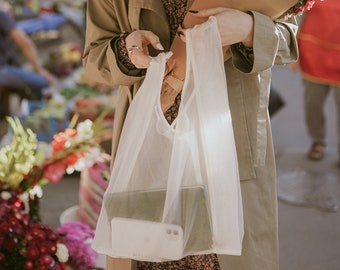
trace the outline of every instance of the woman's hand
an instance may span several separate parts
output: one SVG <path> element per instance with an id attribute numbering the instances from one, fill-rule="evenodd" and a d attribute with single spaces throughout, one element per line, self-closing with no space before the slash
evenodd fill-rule
<path id="1" fill-rule="evenodd" d="M 139 30 L 135 30 L 128 35 L 125 40 L 126 45 L 126 49 L 127 49 L 129 53 L 129 57 L 132 63 L 138 68 L 148 68 L 151 61 L 151 57 L 149 56 L 148 45 L 151 44 L 154 48 L 158 50 L 163 51 L 164 49 L 160 42 L 159 38 L 155 34 L 150 31 Z"/>
<path id="2" fill-rule="evenodd" d="M 241 42 L 248 47 L 253 47 L 253 35 L 254 23 L 252 15 L 235 9 L 220 7 L 216 8 L 207 9 L 196 11 L 189 11 L 192 16 L 203 18 L 207 18 L 212 16 L 216 17 L 220 34 L 221 35 L 222 45 L 226 46 Z"/>

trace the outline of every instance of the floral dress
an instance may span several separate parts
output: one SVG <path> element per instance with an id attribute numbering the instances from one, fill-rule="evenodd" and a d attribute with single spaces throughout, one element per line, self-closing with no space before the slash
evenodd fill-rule
<path id="1" fill-rule="evenodd" d="M 210 270 L 220 270 L 220 269 L 216 253 L 215 254 L 199 255 L 188 256 L 180 260 L 159 263 L 151 262 L 137 261 L 137 270 Z M 187 11 L 187 0 L 162 0 L 167 16 L 169 23 L 171 35 L 171 40 L 173 40 L 177 32 L 178 27 L 182 22 Z M 132 69 L 135 68 L 128 57 L 128 53 L 125 47 L 125 42 L 124 38 L 130 33 L 126 33 L 121 36 L 121 42 L 118 43 L 120 53 L 119 60 L 123 62 L 125 66 Z M 177 116 L 178 111 L 181 98 L 180 92 L 175 99 L 174 103 L 164 114 L 170 125 Z"/>

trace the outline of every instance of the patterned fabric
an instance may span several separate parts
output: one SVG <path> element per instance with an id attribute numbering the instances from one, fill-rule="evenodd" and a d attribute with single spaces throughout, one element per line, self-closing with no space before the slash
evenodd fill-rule
<path id="1" fill-rule="evenodd" d="M 216 254 L 212 254 L 208 255 L 202 255 L 188 256 L 178 261 L 165 262 L 161 263 L 141 262 L 137 262 L 137 270 L 220 270 L 218 259 Z"/>
<path id="2" fill-rule="evenodd" d="M 179 26 L 182 22 L 187 12 L 186 5 L 187 7 L 187 0 L 162 0 L 169 23 L 171 38 L 171 43 L 176 35 Z M 132 70 L 136 68 L 131 61 L 128 54 L 126 47 L 125 38 L 132 32 L 125 32 L 121 34 L 117 43 L 119 55 L 118 54 L 118 59 L 127 69 Z M 164 113 L 165 117 L 169 124 L 171 124 L 177 116 L 178 111 L 181 98 L 181 94 L 178 94 L 173 105 Z"/>
<path id="3" fill-rule="evenodd" d="M 170 125 L 176 118 L 178 114 L 179 107 L 181 102 L 181 93 L 180 93 L 176 96 L 174 104 L 164 113 L 165 118 Z"/>
<path id="4" fill-rule="evenodd" d="M 171 42 L 172 42 L 176 34 L 178 27 L 183 20 L 187 11 L 186 8 L 187 4 L 187 0 L 162 0 L 165 10 L 169 24 L 171 37 L 170 38 Z M 125 32 L 121 34 L 117 43 L 119 53 L 118 58 L 123 65 L 130 70 L 137 69 L 132 63 L 128 55 L 128 52 L 125 45 L 125 39 L 130 32 Z"/>
<path id="5" fill-rule="evenodd" d="M 128 70 L 132 70 L 137 69 L 131 61 L 129 57 L 127 48 L 126 47 L 125 38 L 132 32 L 125 32 L 121 34 L 117 43 L 118 51 L 119 52 L 118 59 Z"/>
<path id="6" fill-rule="evenodd" d="M 169 23 L 171 36 L 171 40 L 172 42 L 177 32 L 178 27 L 179 27 L 184 19 L 185 16 L 187 12 L 186 5 L 187 7 L 187 1 L 185 0 L 162 0 L 167 16 Z M 181 100 L 181 93 L 179 93 L 176 98 L 174 103 L 164 114 L 165 117 L 169 124 L 170 124 L 174 121 L 178 114 L 179 107 Z"/>
<path id="7" fill-rule="evenodd" d="M 187 8 L 187 0 L 162 0 L 170 27 L 171 41 L 172 42 L 177 32 L 178 27 L 179 27 L 184 19 L 185 16 L 187 12 L 186 6 Z"/>

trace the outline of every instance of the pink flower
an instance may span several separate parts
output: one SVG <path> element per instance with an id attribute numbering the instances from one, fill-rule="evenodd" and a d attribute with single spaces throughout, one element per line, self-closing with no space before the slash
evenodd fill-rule
<path id="1" fill-rule="evenodd" d="M 299 0 L 296 5 L 295 5 L 286 12 L 282 17 L 285 19 L 287 19 L 295 15 L 300 15 L 304 12 L 310 10 L 313 6 L 315 4 L 316 0 Z M 319 0 L 322 1 L 324 0 Z"/>
<path id="2" fill-rule="evenodd" d="M 306 4 L 303 8 L 302 6 L 302 11 L 306 10 L 310 10 L 313 6 L 315 3 L 315 1 L 313 0 L 309 0 L 309 2 L 308 0 Z"/>
<path id="3" fill-rule="evenodd" d="M 89 225 L 81 222 L 68 222 L 58 227 L 57 231 L 62 237 L 63 241 L 67 248 L 69 252 L 70 258 L 68 264 L 78 270 L 87 270 L 95 267 L 96 262 L 98 255 L 91 247 L 91 243 L 93 239 L 94 235 L 94 230 L 91 229 Z"/>
<path id="4" fill-rule="evenodd" d="M 56 183 L 60 181 L 64 175 L 67 167 L 63 162 L 58 162 L 60 163 L 54 163 L 45 167 L 43 177 L 54 183 Z"/>

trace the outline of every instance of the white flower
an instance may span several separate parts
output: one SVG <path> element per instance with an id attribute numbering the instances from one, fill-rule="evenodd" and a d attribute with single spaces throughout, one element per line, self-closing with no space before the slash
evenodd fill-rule
<path id="1" fill-rule="evenodd" d="M 82 157 L 80 157 L 77 162 L 73 165 L 73 169 L 76 171 L 80 172 L 86 169 L 86 160 Z"/>
<path id="2" fill-rule="evenodd" d="M 97 162 L 100 158 L 102 154 L 102 153 L 99 147 L 90 147 L 92 148 L 88 149 L 83 158 L 85 163 L 85 167 L 88 168 L 93 166 L 95 162 Z"/>
<path id="3" fill-rule="evenodd" d="M 34 187 L 34 188 L 29 191 L 29 194 L 31 198 L 35 198 L 33 197 L 36 196 L 39 198 L 42 198 L 43 194 L 43 190 L 42 190 L 41 186 L 37 185 L 35 186 Z"/>
<path id="4" fill-rule="evenodd" d="M 93 239 L 89 237 L 90 238 L 87 238 L 84 242 L 84 244 L 90 246 L 92 244 L 93 240 Z"/>
<path id="5" fill-rule="evenodd" d="M 73 166 L 70 166 L 66 168 L 66 173 L 70 175 L 75 171 Z"/>
<path id="6" fill-rule="evenodd" d="M 85 170 L 85 169 L 93 166 L 95 162 L 97 162 L 100 158 L 102 154 L 99 148 L 100 147 L 92 147 L 88 149 L 87 149 L 83 156 L 79 156 L 77 161 L 75 164 L 71 165 L 66 168 L 66 172 L 67 174 L 71 174 L 75 171 L 81 172 Z"/>
<path id="7" fill-rule="evenodd" d="M 33 166 L 35 161 L 35 153 L 37 146 L 37 140 L 36 135 L 29 129 L 24 129 L 19 119 L 17 118 L 8 118 L 9 125 L 13 131 L 13 136 L 11 140 L 10 144 L 0 149 L 0 180 L 9 185 L 13 188 L 17 188 L 20 184 L 23 179 L 25 174 L 29 172 Z"/>
<path id="8" fill-rule="evenodd" d="M 6 200 L 6 201 L 12 197 L 11 193 L 7 191 L 2 191 L 0 195 L 1 197 L 1 199 Z"/>
<path id="9" fill-rule="evenodd" d="M 68 261 L 69 255 L 67 247 L 63 244 L 58 242 L 57 247 L 56 255 L 59 261 L 59 262 L 64 263 Z"/>
<path id="10" fill-rule="evenodd" d="M 77 125 L 77 131 L 78 131 L 77 135 L 77 139 L 76 139 L 78 142 L 83 141 L 92 140 L 94 135 L 93 128 L 92 130 L 93 124 L 93 123 L 91 120 L 87 119 L 85 121 L 81 122 Z"/>
<path id="11" fill-rule="evenodd" d="M 68 148 L 72 146 L 72 142 L 70 140 L 72 139 L 69 139 L 65 142 L 64 147 L 67 148 Z"/>

